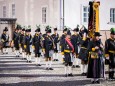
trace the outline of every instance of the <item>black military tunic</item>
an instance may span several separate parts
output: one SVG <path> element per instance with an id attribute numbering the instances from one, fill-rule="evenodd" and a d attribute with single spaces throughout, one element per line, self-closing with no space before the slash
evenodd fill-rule
<path id="1" fill-rule="evenodd" d="M 62 36 L 60 38 L 60 50 L 62 46 L 63 45 L 63 41 L 66 37 L 66 34 L 62 34 Z"/>
<path id="2" fill-rule="evenodd" d="M 21 32 L 20 37 L 20 42 L 22 50 L 24 51 L 24 47 L 25 39 L 25 34 L 22 34 Z"/>
<path id="3" fill-rule="evenodd" d="M 74 51 L 77 56 L 78 54 L 78 47 L 80 44 L 81 38 L 79 34 L 75 35 L 74 33 L 71 37 L 72 43 L 74 47 Z"/>
<path id="4" fill-rule="evenodd" d="M 14 31 L 13 36 L 14 46 L 16 50 L 19 50 L 20 38 L 20 37 L 19 33 L 15 32 Z"/>
<path id="5" fill-rule="evenodd" d="M 45 56 L 46 58 L 50 58 L 50 52 L 52 49 L 53 51 L 55 46 L 52 38 L 52 37 L 47 35 L 44 39 L 43 43 L 43 47 L 45 50 Z"/>
<path id="6" fill-rule="evenodd" d="M 87 78 L 103 78 L 104 76 L 104 66 L 103 68 L 104 65 L 102 57 L 103 58 L 102 56 L 103 52 L 103 47 L 102 49 L 100 45 L 102 44 L 101 40 L 94 40 L 96 41 L 93 40 L 91 41 L 90 42 L 88 46 L 88 51 L 90 52 L 89 57 L 88 70 L 87 74 Z M 100 49 L 95 49 L 96 46 L 100 47 L 98 48 Z"/>
<path id="7" fill-rule="evenodd" d="M 7 48 L 9 45 L 9 35 L 8 35 L 4 33 L 1 35 L 1 39 L 3 43 L 1 44 L 3 44 L 3 48 Z"/>
<path id="8" fill-rule="evenodd" d="M 43 37 L 44 38 L 48 35 L 46 33 L 42 35 Z"/>
<path id="9" fill-rule="evenodd" d="M 109 56 L 109 60 L 111 60 L 109 62 L 110 68 L 115 68 L 115 39 L 110 38 L 106 40 L 105 45 L 105 54 Z"/>
<path id="10" fill-rule="evenodd" d="M 26 49 L 25 47 L 26 54 L 31 54 L 32 50 L 32 43 L 33 39 L 31 35 L 26 35 L 25 37 L 25 41 Z"/>
<path id="11" fill-rule="evenodd" d="M 42 43 L 42 39 L 41 35 L 35 34 L 33 38 L 33 44 L 35 48 L 35 57 L 38 57 L 36 56 L 40 57 L 41 54 L 40 49 L 42 48 L 42 44 L 40 43 Z"/>
<path id="12" fill-rule="evenodd" d="M 78 58 L 82 60 L 82 64 L 87 64 L 88 60 L 88 52 L 87 48 L 90 41 L 90 38 L 87 37 L 84 41 L 83 39 L 81 40 L 80 41 L 81 49 L 80 50 Z"/>
<path id="13" fill-rule="evenodd" d="M 68 42 L 66 41 L 66 39 L 64 39 L 62 40 L 62 48 L 61 49 L 62 54 L 64 54 L 64 56 L 65 58 L 64 59 L 66 65 L 71 64 L 72 67 L 73 57 L 72 55 L 73 55 L 73 51 L 74 49 L 72 49 L 72 47 L 68 44 Z M 71 39 L 68 39 L 72 45 L 73 44 L 71 43 Z M 73 46 L 73 45 L 72 46 Z M 73 48 L 74 48 L 74 47 Z"/>
<path id="14" fill-rule="evenodd" d="M 58 41 L 59 43 L 59 34 L 52 34 L 52 36 L 55 46 L 54 52 L 58 53 L 56 52 L 58 52 L 57 45 Z"/>

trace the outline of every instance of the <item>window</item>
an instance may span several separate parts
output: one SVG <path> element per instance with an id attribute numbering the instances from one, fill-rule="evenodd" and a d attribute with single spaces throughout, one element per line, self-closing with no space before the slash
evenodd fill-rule
<path id="1" fill-rule="evenodd" d="M 6 17 L 6 6 L 3 6 L 3 17 Z"/>
<path id="2" fill-rule="evenodd" d="M 44 24 L 48 21 L 46 20 L 47 18 L 47 13 L 46 15 L 47 11 L 47 9 L 48 8 L 44 7 L 42 9 L 42 23 Z"/>
<path id="3" fill-rule="evenodd" d="M 15 17 L 15 4 L 12 4 L 12 17 Z"/>
<path id="4" fill-rule="evenodd" d="M 111 8 L 110 11 L 110 21 L 111 23 L 115 23 L 115 8 Z"/>
<path id="5" fill-rule="evenodd" d="M 83 23 L 88 23 L 89 13 L 89 7 L 87 6 L 83 6 L 83 12 L 82 17 L 83 15 L 82 19 Z"/>

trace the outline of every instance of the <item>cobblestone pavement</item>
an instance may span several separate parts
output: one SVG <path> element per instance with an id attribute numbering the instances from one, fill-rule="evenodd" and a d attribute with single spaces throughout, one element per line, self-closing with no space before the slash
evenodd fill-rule
<path id="1" fill-rule="evenodd" d="M 45 63 L 43 57 L 42 60 L 42 65 L 41 67 L 37 67 L 34 62 L 35 58 L 34 59 L 34 55 L 32 59 L 33 62 L 31 63 L 27 63 L 26 60 L 22 60 L 21 57 L 15 57 L 14 53 L 10 52 L 10 53 L 6 55 L 1 55 L 0 53 L 0 86 L 115 86 L 115 81 L 107 81 L 102 79 L 101 82 L 101 84 L 90 84 L 90 79 L 88 79 L 84 76 L 80 76 L 80 68 L 74 68 L 73 71 L 74 77 L 64 77 L 64 66 L 63 66 L 61 61 L 57 62 L 53 62 L 53 66 L 54 70 L 53 71 L 49 71 L 45 70 Z M 61 56 L 58 57 L 61 59 Z"/>

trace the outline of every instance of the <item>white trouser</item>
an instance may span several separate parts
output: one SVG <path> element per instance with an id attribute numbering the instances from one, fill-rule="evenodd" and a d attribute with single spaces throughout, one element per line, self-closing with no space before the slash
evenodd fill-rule
<path id="1" fill-rule="evenodd" d="M 73 65 L 81 65 L 79 64 L 80 60 L 79 58 L 75 58 L 73 62 Z"/>
<path id="2" fill-rule="evenodd" d="M 22 58 L 26 58 L 25 52 L 22 52 Z"/>
<path id="3" fill-rule="evenodd" d="M 46 64 L 46 68 L 51 68 L 52 66 L 52 61 L 47 61 Z"/>
<path id="4" fill-rule="evenodd" d="M 31 61 L 31 55 L 27 55 L 27 61 Z"/>
<path id="5" fill-rule="evenodd" d="M 17 56 L 19 56 L 19 50 L 15 50 L 16 57 Z"/>
<path id="6" fill-rule="evenodd" d="M 3 53 L 8 53 L 8 48 L 3 48 Z"/>
<path id="7" fill-rule="evenodd" d="M 58 59 L 58 53 L 54 53 L 53 58 L 54 59 Z"/>
<path id="8" fill-rule="evenodd" d="M 22 48 L 20 48 L 19 52 L 22 53 Z"/>
<path id="9" fill-rule="evenodd" d="M 81 73 L 87 73 L 87 68 L 88 68 L 87 64 L 81 64 Z"/>
<path id="10" fill-rule="evenodd" d="M 72 67 L 70 66 L 65 66 L 64 70 L 65 68 L 65 74 L 71 74 L 72 72 Z"/>
<path id="11" fill-rule="evenodd" d="M 39 57 L 40 58 L 36 57 L 35 59 L 35 63 L 38 64 L 40 64 L 41 58 Z"/>

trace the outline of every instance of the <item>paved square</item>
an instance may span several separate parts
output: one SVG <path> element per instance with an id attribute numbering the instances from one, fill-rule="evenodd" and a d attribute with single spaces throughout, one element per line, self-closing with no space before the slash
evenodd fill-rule
<path id="1" fill-rule="evenodd" d="M 0 53 L 0 86 L 115 86 L 115 81 L 107 81 L 102 79 L 101 82 L 101 84 L 90 84 L 90 79 L 88 79 L 84 76 L 81 76 L 80 73 L 80 68 L 74 68 L 73 71 L 74 77 L 64 77 L 64 66 L 61 61 L 61 57 L 59 54 L 60 61 L 58 62 L 53 62 L 53 66 L 54 70 L 52 71 L 48 70 L 50 71 L 45 70 L 45 63 L 43 57 L 42 60 L 42 66 L 40 67 L 36 66 L 34 62 L 35 59 L 33 55 L 32 61 L 34 61 L 31 63 L 27 63 L 26 60 L 22 60 L 21 57 L 15 57 L 14 53 L 10 52 L 6 55 L 1 55 Z M 106 69 L 107 71 L 107 66 Z"/>

